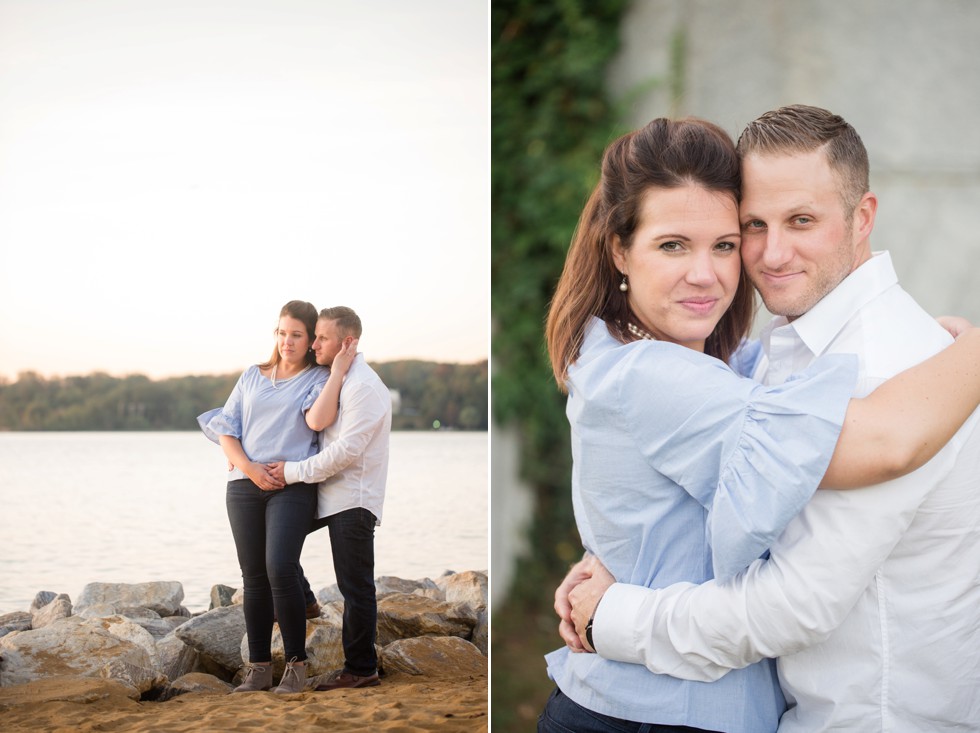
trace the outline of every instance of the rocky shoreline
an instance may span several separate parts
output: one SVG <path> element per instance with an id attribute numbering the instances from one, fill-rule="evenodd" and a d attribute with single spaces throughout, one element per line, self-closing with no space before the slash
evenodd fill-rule
<path id="1" fill-rule="evenodd" d="M 74 604 L 67 595 L 46 591 L 38 593 L 29 610 L 0 614 L 0 712 L 18 704 L 17 686 L 49 699 L 56 685 L 62 689 L 89 689 L 92 680 L 107 681 L 107 693 L 141 703 L 163 702 L 189 693 L 226 694 L 240 681 L 248 650 L 240 593 L 226 586 L 213 586 L 209 610 L 194 615 L 181 605 L 184 597 L 181 583 L 173 581 L 132 584 L 89 583 Z M 483 571 L 448 572 L 436 579 L 409 580 L 387 576 L 377 578 L 378 610 L 378 645 L 382 679 L 463 680 L 485 688 L 488 640 L 487 573 Z M 312 689 L 326 674 L 343 666 L 341 639 L 343 601 L 335 585 L 318 592 L 321 616 L 307 621 L 307 690 Z M 281 676 L 285 661 L 277 625 L 273 637 L 274 678 Z M 336 693 L 300 693 L 320 697 Z"/>

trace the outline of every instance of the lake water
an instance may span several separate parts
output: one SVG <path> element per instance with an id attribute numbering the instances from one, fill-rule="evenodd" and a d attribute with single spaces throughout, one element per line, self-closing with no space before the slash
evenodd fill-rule
<path id="1" fill-rule="evenodd" d="M 74 602 L 88 582 L 132 583 L 177 580 L 183 584 L 186 607 L 193 612 L 207 609 L 211 586 L 218 583 L 240 588 L 241 578 L 225 509 L 225 460 L 220 449 L 197 432 L 93 432 L 53 433 L 0 433 L 0 614 L 26 609 L 41 589 L 68 594 Z M 396 432 L 391 435 L 390 462 L 383 522 L 375 533 L 376 574 L 407 578 L 438 577 L 445 570 L 488 570 L 488 440 L 486 432 Z M 335 583 L 328 534 L 325 529 L 308 536 L 301 561 L 315 591 Z"/>

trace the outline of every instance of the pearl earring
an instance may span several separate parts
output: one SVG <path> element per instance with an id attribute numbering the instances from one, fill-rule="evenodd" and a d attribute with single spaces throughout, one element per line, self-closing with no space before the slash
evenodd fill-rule
<path id="1" fill-rule="evenodd" d="M 625 274 L 622 275 L 622 280 L 619 286 L 619 290 L 625 294 L 629 288 Z"/>

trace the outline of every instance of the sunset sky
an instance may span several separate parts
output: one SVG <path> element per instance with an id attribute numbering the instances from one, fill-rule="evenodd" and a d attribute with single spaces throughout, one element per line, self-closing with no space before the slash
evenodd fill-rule
<path id="1" fill-rule="evenodd" d="M 349 304 L 365 322 L 361 349 L 372 362 L 406 358 L 467 362 L 488 358 L 489 336 L 489 100 L 487 3 L 465 0 L 85 0 L 0 0 L 0 377 L 11 379 L 26 369 L 48 376 L 102 372 L 154 376 L 236 372 L 269 356 L 279 308 L 290 299 L 310 300 L 317 308 Z"/>

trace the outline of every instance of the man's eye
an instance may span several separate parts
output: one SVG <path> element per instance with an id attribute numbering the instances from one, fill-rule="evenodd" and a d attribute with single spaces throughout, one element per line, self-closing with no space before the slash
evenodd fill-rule
<path id="1" fill-rule="evenodd" d="M 743 224 L 743 229 L 749 230 L 752 229 L 761 229 L 765 227 L 765 223 L 760 220 L 750 220 Z"/>
<path id="2" fill-rule="evenodd" d="M 794 222 L 800 225 L 805 225 L 812 222 L 811 218 L 807 216 L 798 216 L 800 217 L 795 217 Z"/>

